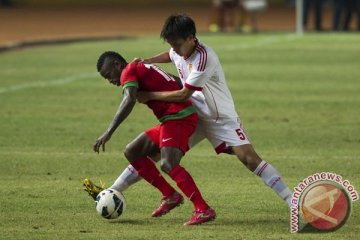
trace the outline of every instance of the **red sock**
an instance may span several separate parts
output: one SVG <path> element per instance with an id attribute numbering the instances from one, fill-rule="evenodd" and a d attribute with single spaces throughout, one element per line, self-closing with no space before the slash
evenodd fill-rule
<path id="1" fill-rule="evenodd" d="M 193 179 L 189 173 L 182 167 L 179 165 L 177 166 L 176 166 L 169 172 L 169 176 L 175 181 L 177 185 L 188 198 L 193 202 L 195 209 L 195 210 L 206 211 L 209 207 L 205 201 L 202 197 L 200 192 L 197 187 Z"/>
<path id="2" fill-rule="evenodd" d="M 145 157 L 141 157 L 131 162 L 131 164 L 137 171 L 142 178 L 143 178 L 152 185 L 158 189 L 162 193 L 164 197 L 167 197 L 175 193 L 176 191 L 163 177 L 156 167 L 155 165 L 149 158 Z"/>

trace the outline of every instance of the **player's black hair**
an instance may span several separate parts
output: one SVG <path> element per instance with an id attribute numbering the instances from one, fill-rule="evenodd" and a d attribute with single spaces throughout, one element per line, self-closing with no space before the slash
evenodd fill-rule
<path id="1" fill-rule="evenodd" d="M 166 20 L 161 32 L 160 37 L 165 40 L 173 40 L 181 38 L 181 39 L 185 39 L 190 36 L 196 37 L 196 29 L 194 21 L 188 16 L 185 14 L 174 14 L 169 16 Z"/>
<path id="2" fill-rule="evenodd" d="M 119 53 L 112 51 L 105 51 L 105 52 L 101 54 L 97 62 L 97 70 L 99 73 L 102 68 L 106 58 L 110 58 L 116 60 L 120 62 L 122 62 L 126 63 L 126 61 Z"/>

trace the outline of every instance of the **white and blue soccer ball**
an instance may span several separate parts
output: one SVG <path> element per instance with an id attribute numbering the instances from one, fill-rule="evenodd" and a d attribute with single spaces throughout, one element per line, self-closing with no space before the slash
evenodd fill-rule
<path id="1" fill-rule="evenodd" d="M 96 198 L 96 210 L 101 217 L 108 219 L 115 219 L 122 215 L 125 210 L 126 207 L 125 200 L 124 196 L 119 191 L 112 189 L 106 189 L 102 191 L 101 191 Z"/>

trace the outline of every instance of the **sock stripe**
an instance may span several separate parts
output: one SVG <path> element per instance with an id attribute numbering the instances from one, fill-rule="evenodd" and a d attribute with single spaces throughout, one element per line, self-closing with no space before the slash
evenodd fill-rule
<path id="1" fill-rule="evenodd" d="M 270 187 L 273 188 L 276 183 L 281 179 L 280 175 L 279 177 L 275 179 L 275 180 Z"/>
<path id="2" fill-rule="evenodd" d="M 261 168 L 257 174 L 257 175 L 261 177 L 262 173 L 268 165 L 267 161 Z"/>
<path id="3" fill-rule="evenodd" d="M 189 197 L 190 202 L 191 201 L 193 196 L 194 196 L 195 192 L 195 190 Z"/>
<path id="4" fill-rule="evenodd" d="M 209 207 L 203 198 L 198 188 L 191 175 L 184 168 L 179 165 L 177 165 L 169 172 L 169 176 L 175 181 L 177 185 L 181 190 L 190 200 L 194 205 L 195 210 L 199 210 L 204 211 Z"/>

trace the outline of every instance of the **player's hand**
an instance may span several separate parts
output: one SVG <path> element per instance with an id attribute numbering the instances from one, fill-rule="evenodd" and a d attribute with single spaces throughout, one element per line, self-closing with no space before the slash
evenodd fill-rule
<path id="1" fill-rule="evenodd" d="M 137 57 L 133 59 L 131 63 L 136 62 L 143 62 L 143 59 L 141 58 L 137 58 Z"/>
<path id="2" fill-rule="evenodd" d="M 149 94 L 150 93 L 146 92 L 139 91 L 137 94 L 137 101 L 141 103 L 145 103 L 149 101 L 150 100 L 151 100 L 149 96 Z"/>
<path id="3" fill-rule="evenodd" d="M 111 136 L 112 135 L 108 132 L 105 132 L 104 134 L 97 139 L 95 144 L 93 146 L 93 150 L 98 153 L 99 153 L 100 146 L 101 148 L 102 146 L 102 151 L 105 152 L 105 143 L 110 140 Z"/>
<path id="4" fill-rule="evenodd" d="M 152 61 L 151 63 L 150 59 L 135 58 L 131 61 L 134 62 L 139 62 L 145 64 L 152 64 Z"/>
<path id="5" fill-rule="evenodd" d="M 149 59 L 143 59 L 142 58 L 141 63 L 146 64 L 152 64 L 153 62 Z"/>

